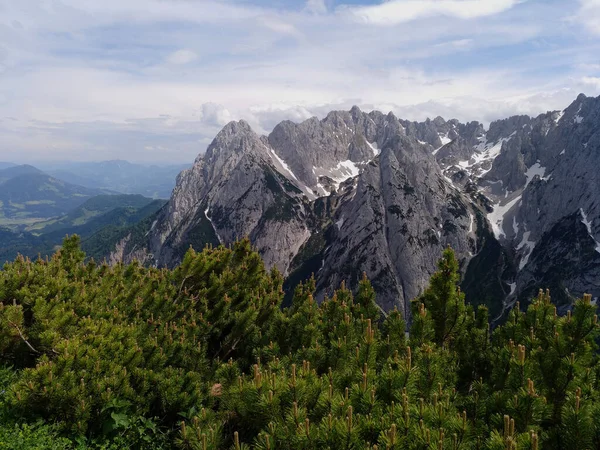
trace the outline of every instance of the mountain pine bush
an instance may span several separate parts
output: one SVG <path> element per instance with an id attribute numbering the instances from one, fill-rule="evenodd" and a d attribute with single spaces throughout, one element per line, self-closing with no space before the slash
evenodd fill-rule
<path id="1" fill-rule="evenodd" d="M 600 367 L 597 350 L 598 326 L 595 306 L 588 295 L 574 303 L 567 316 L 558 316 L 548 292 L 541 292 L 524 311 L 517 304 L 504 323 L 491 332 L 486 307 L 472 308 L 459 289 L 458 264 L 451 249 L 445 250 L 429 288 L 413 302 L 410 332 L 398 310 L 385 314 L 375 304 L 375 293 L 365 276 L 354 296 L 344 285 L 319 304 L 314 297 L 315 283 L 312 279 L 296 287 L 291 308 L 282 309 L 284 277 L 275 270 L 268 272 L 247 239 L 228 247 L 208 248 L 201 252 L 189 250 L 179 267 L 173 270 L 144 267 L 136 263 L 111 266 L 86 260 L 75 235 L 50 259 L 33 261 L 20 257 L 0 270 L 0 424 L 0 449 L 257 449 L 600 449 Z"/>

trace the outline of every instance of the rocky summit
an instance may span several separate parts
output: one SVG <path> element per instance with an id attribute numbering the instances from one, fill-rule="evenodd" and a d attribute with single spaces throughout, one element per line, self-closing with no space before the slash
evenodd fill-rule
<path id="1" fill-rule="evenodd" d="M 332 293 L 343 281 L 354 290 L 365 272 L 376 290 L 379 305 L 385 312 L 397 308 L 408 318 L 410 301 L 423 291 L 443 249 L 449 245 L 456 251 L 463 275 L 462 286 L 471 302 L 487 304 L 496 318 L 517 300 L 526 300 L 541 287 L 550 287 L 559 305 L 568 305 L 573 298 L 589 291 L 595 299 L 600 293 L 600 144 L 600 98 L 579 97 L 564 111 L 548 112 L 537 117 L 517 116 L 491 123 L 487 130 L 478 122 L 463 123 L 440 118 L 414 123 L 375 111 L 367 113 L 357 108 L 329 113 L 322 121 L 314 117 L 299 124 L 284 120 L 267 136 L 258 136 L 244 120 L 227 124 L 191 168 L 181 172 L 171 198 L 142 232 L 130 233 L 116 245 L 111 261 L 139 259 L 147 264 L 171 267 L 179 263 L 190 245 L 198 250 L 207 244 L 230 244 L 248 235 L 267 265 L 285 273 L 290 287 L 314 274 L 319 300 Z"/>

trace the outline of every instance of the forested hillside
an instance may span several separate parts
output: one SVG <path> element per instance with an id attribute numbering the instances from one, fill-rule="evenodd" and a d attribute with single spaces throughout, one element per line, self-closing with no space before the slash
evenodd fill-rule
<path id="1" fill-rule="evenodd" d="M 571 449 L 600 449 L 600 367 L 597 354 L 598 327 L 595 307 L 589 295 L 576 302 L 566 316 L 558 316 L 548 292 L 541 292 L 524 311 L 517 304 L 503 325 L 491 330 L 486 307 L 472 308 L 458 288 L 458 264 L 451 249 L 445 251 L 427 290 L 412 302 L 412 321 L 408 335 L 405 322 L 397 310 L 383 316 L 369 281 L 364 277 L 355 296 L 343 285 L 320 305 L 314 300 L 315 280 L 297 286 L 291 308 L 281 309 L 284 278 L 275 270 L 268 272 L 247 240 L 223 247 L 188 252 L 180 265 L 172 270 L 143 267 L 138 263 L 110 266 L 86 261 L 77 237 L 71 237 L 51 259 L 32 261 L 20 257 L 0 270 L 0 449 Z"/>
<path id="2" fill-rule="evenodd" d="M 144 223 L 164 205 L 165 201 L 161 200 L 154 200 L 137 195 L 99 195 L 91 198 L 78 207 L 61 216 L 35 223 L 22 229 L 12 229 L 0 226 L 0 265 L 15 258 L 19 254 L 32 257 L 51 255 L 60 245 L 65 236 L 77 234 L 82 240 L 82 248 L 91 256 L 101 261 L 107 253 L 105 238 L 115 236 L 128 235 L 140 222 Z"/>

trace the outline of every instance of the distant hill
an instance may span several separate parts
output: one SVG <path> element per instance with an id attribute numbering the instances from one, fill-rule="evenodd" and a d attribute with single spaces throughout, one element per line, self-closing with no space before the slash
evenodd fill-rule
<path id="1" fill-rule="evenodd" d="M 63 216 L 46 221 L 36 223 L 28 227 L 26 230 L 35 234 L 46 234 L 57 231 L 85 225 L 90 222 L 95 218 L 105 215 L 115 210 L 126 210 L 128 209 L 137 210 L 144 207 L 154 200 L 140 195 L 98 195 L 87 200 L 81 205 L 72 210 Z"/>
<path id="2" fill-rule="evenodd" d="M 81 236 L 84 241 L 105 228 L 116 229 L 126 228 L 134 225 L 157 212 L 167 202 L 164 200 L 157 200 L 147 199 L 149 202 L 140 207 L 128 206 L 124 206 L 112 209 L 105 213 L 97 215 L 91 218 L 84 223 L 67 227 L 46 231 L 39 236 L 59 244 L 65 236 L 75 234 Z"/>
<path id="3" fill-rule="evenodd" d="M 15 166 L 16 164 L 8 162 L 0 162 L 0 170 Z"/>
<path id="4" fill-rule="evenodd" d="M 147 234 L 147 231 L 157 219 L 159 211 L 166 202 L 162 200 L 157 200 L 137 212 L 136 220 L 132 220 L 127 224 L 118 225 L 115 220 L 111 225 L 101 228 L 95 233 L 82 240 L 82 249 L 88 257 L 94 258 L 96 260 L 101 260 L 109 256 L 114 249 L 116 244 L 125 238 L 129 246 L 138 242 L 142 245 Z"/>
<path id="5" fill-rule="evenodd" d="M 26 232 L 17 232 L 5 227 L 0 227 L 0 268 L 7 261 L 13 260 L 19 254 L 33 258 L 39 252 L 43 254 L 52 254 L 53 248 L 52 244 L 48 242 L 43 238 L 31 234 Z"/>
<path id="6" fill-rule="evenodd" d="M 110 235 L 133 226 L 156 213 L 167 202 L 163 200 L 155 200 L 136 195 L 100 195 L 89 199 L 83 204 L 70 211 L 61 217 L 29 226 L 25 231 L 12 230 L 6 227 L 0 227 L 0 267 L 5 261 L 14 259 L 19 254 L 33 258 L 39 254 L 43 257 L 52 254 L 61 243 L 66 235 L 78 234 L 85 241 L 89 238 L 105 230 Z M 94 239 L 94 247 L 102 247 Z"/>
<path id="7" fill-rule="evenodd" d="M 31 166 L 17 166 L 0 171 L 0 225 L 10 225 L 31 223 L 38 220 L 62 215 L 77 207 L 91 197 L 101 194 L 111 193 L 109 191 L 100 189 L 93 189 L 69 183 L 55 178 Z"/>
<path id="8" fill-rule="evenodd" d="M 43 173 L 42 171 L 33 166 L 29 165 L 22 165 L 16 166 L 14 165 L 0 170 L 0 183 L 2 183 L 18 176 L 24 175 L 39 174 Z"/>
<path id="9" fill-rule="evenodd" d="M 190 165 L 182 164 L 163 166 L 134 164 L 126 161 L 115 160 L 100 162 L 74 162 L 47 164 L 40 167 L 53 176 L 71 183 L 91 188 L 112 190 L 126 194 L 138 194 L 153 198 L 169 198 L 176 181 L 178 174 Z"/>

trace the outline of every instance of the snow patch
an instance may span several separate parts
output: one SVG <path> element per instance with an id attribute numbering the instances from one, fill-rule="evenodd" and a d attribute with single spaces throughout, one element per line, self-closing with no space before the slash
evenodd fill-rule
<path id="1" fill-rule="evenodd" d="M 321 183 L 319 183 L 317 184 L 317 188 L 316 190 L 319 196 L 327 196 L 329 193 Z"/>
<path id="2" fill-rule="evenodd" d="M 509 296 L 514 294 L 514 293 L 516 290 L 517 285 L 516 282 L 514 282 L 509 284 L 511 290 L 509 294 Z"/>
<path id="3" fill-rule="evenodd" d="M 500 154 L 503 143 L 509 141 L 514 136 L 516 132 L 513 132 L 509 137 L 503 138 L 496 142 L 489 142 L 484 138 L 479 144 L 474 147 L 475 152 L 469 160 L 459 161 L 458 165 L 463 169 L 469 173 L 469 175 L 473 175 L 474 169 L 486 162 L 492 161 Z M 482 176 L 491 170 L 491 163 L 489 169 L 483 169 L 479 168 L 478 176 Z"/>
<path id="4" fill-rule="evenodd" d="M 279 157 L 273 149 L 270 149 L 271 154 L 274 158 L 279 164 L 288 174 L 290 176 L 295 180 L 298 181 L 297 177 L 295 175 L 285 161 Z"/>
<path id="5" fill-rule="evenodd" d="M 528 262 L 529 258 L 535 247 L 536 243 L 533 241 L 529 240 L 531 232 L 527 231 L 523 233 L 522 239 L 517 248 L 517 250 L 525 249 L 525 252 L 519 264 L 519 270 L 522 270 Z"/>
<path id="6" fill-rule="evenodd" d="M 316 198 L 314 193 L 303 183 L 298 179 L 284 160 L 280 158 L 272 148 L 267 147 L 270 153 L 272 161 L 273 161 L 276 168 L 279 172 L 291 181 L 295 181 L 296 185 L 306 194 L 308 198 L 312 200 Z M 313 175 L 314 173 L 314 167 L 313 169 Z"/>
<path id="7" fill-rule="evenodd" d="M 433 150 L 432 154 L 435 155 L 437 154 L 439 150 L 452 141 L 447 135 L 448 134 L 442 135 L 440 134 L 438 135 L 442 144 L 441 146 Z"/>
<path id="8" fill-rule="evenodd" d="M 536 175 L 539 175 L 542 180 L 544 181 L 549 180 L 550 176 L 544 178 L 546 168 L 540 165 L 539 161 L 529 167 L 526 172 L 525 175 L 527 179 L 525 187 L 529 186 L 528 185 Z"/>
<path id="9" fill-rule="evenodd" d="M 379 155 L 381 151 L 378 147 L 377 142 L 372 142 L 374 143 L 367 142 L 367 143 L 373 152 L 374 157 L 378 156 Z"/>
<path id="10" fill-rule="evenodd" d="M 340 171 L 342 174 L 340 178 L 341 182 L 346 180 L 346 179 L 355 177 L 360 174 L 360 170 L 355 163 L 350 160 L 339 162 L 335 169 L 335 170 Z"/>
<path id="11" fill-rule="evenodd" d="M 209 207 L 207 207 L 204 211 L 205 216 L 208 220 L 210 223 L 219 241 L 219 243 L 223 243 L 222 239 L 218 233 L 209 215 Z"/>
<path id="12" fill-rule="evenodd" d="M 455 190 L 460 191 L 461 189 L 455 185 L 451 178 L 447 176 L 445 171 L 442 171 L 442 175 L 443 177 L 448 183 L 450 187 L 451 188 Z"/>
<path id="13" fill-rule="evenodd" d="M 338 189 L 340 184 L 350 178 L 354 178 L 360 174 L 360 168 L 351 160 L 340 161 L 335 167 L 330 169 L 316 168 L 315 173 L 317 177 L 325 176 L 331 179 L 336 190 Z M 326 190 L 319 182 L 316 189 L 324 191 L 324 195 L 328 195 L 330 191 Z"/>
<path id="14" fill-rule="evenodd" d="M 580 103 L 579 107 L 574 117 L 573 122 L 577 124 L 579 124 L 583 121 L 583 117 L 578 114 L 581 112 L 582 107 L 582 103 Z"/>
<path id="15" fill-rule="evenodd" d="M 158 221 L 159 220 L 154 220 L 152 224 L 150 229 L 148 231 L 144 236 L 145 237 L 147 237 L 154 229 Z"/>
<path id="16" fill-rule="evenodd" d="M 561 156 L 565 154 L 565 149 L 564 149 L 560 152 L 559 156 Z"/>
<path id="17" fill-rule="evenodd" d="M 474 215 L 471 213 L 469 213 L 469 218 L 470 220 L 468 233 L 472 233 L 474 229 Z"/>
<path id="18" fill-rule="evenodd" d="M 582 223 L 585 225 L 589 235 L 594 241 L 596 245 L 595 249 L 599 254 L 600 252 L 600 244 L 594 237 L 592 233 L 592 222 L 588 219 L 587 215 L 581 207 L 580 209 L 580 213 L 582 217 Z"/>
<path id="19" fill-rule="evenodd" d="M 345 221 L 346 220 L 342 217 L 339 217 L 341 218 L 337 221 L 335 223 L 338 229 L 341 229 Z"/>
<path id="20" fill-rule="evenodd" d="M 496 204 L 492 212 L 487 215 L 487 217 L 492 226 L 493 232 L 497 239 L 505 236 L 503 229 L 503 223 L 506 215 L 521 199 L 521 195 L 518 196 L 504 205 Z"/>
<path id="21" fill-rule="evenodd" d="M 447 134 L 443 134 L 445 135 L 439 135 L 441 141 L 443 146 L 453 141 L 449 138 Z"/>

